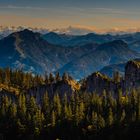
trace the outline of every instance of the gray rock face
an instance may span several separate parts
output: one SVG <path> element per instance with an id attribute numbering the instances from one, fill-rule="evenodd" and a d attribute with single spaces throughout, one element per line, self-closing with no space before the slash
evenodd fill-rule
<path id="1" fill-rule="evenodd" d="M 130 88 L 134 87 L 138 87 L 140 84 L 140 60 L 132 60 L 134 61 L 130 61 L 126 64 L 125 71 L 125 79 L 126 87 L 130 89 Z"/>
<path id="2" fill-rule="evenodd" d="M 80 87 L 80 85 L 74 80 L 69 78 L 68 80 L 62 80 L 55 82 L 51 84 L 50 83 L 45 85 L 41 85 L 37 87 L 34 87 L 28 90 L 27 93 L 29 93 L 28 96 L 35 96 L 37 100 L 38 103 L 40 103 L 42 99 L 42 98 L 46 92 L 48 93 L 49 97 L 53 98 L 54 96 L 54 95 L 58 94 L 59 96 L 63 98 L 65 94 L 69 97 L 71 94 L 76 92 L 79 91 Z"/>
<path id="3" fill-rule="evenodd" d="M 102 74 L 98 72 L 94 73 L 87 78 L 85 83 L 85 90 L 88 92 L 95 92 L 99 93 L 99 94 L 103 92 L 103 90 L 110 91 L 113 93 L 119 89 L 122 89 L 123 91 L 128 90 L 132 90 L 134 88 L 139 88 L 140 86 L 140 59 L 136 59 L 127 62 L 125 68 L 125 74 L 124 78 L 120 78 L 120 81 L 117 81 L 108 77 L 107 76 Z"/>
<path id="4" fill-rule="evenodd" d="M 112 88 L 110 87 L 114 87 L 111 85 L 114 85 L 113 81 L 111 80 L 113 79 L 111 79 L 106 76 L 101 74 L 102 73 L 97 72 L 95 73 L 94 73 L 90 76 L 87 78 L 86 83 L 86 91 L 89 92 L 93 92 L 102 93 L 103 90 L 109 90 Z"/>

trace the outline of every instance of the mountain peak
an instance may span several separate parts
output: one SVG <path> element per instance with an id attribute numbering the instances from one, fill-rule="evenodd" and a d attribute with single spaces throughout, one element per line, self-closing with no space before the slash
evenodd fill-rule
<path id="1" fill-rule="evenodd" d="M 36 36 L 40 36 L 40 33 L 37 33 L 32 31 L 28 29 L 24 29 L 24 30 L 12 33 L 11 35 L 13 36 L 18 35 L 23 37 L 27 36 L 26 37 L 28 36 L 29 37 L 38 35 Z"/>
<path id="2" fill-rule="evenodd" d="M 50 32 L 46 34 L 50 35 L 59 35 L 57 33 L 53 32 Z"/>
<path id="3" fill-rule="evenodd" d="M 21 32 L 32 33 L 34 32 L 29 29 L 25 29 L 19 32 Z"/>

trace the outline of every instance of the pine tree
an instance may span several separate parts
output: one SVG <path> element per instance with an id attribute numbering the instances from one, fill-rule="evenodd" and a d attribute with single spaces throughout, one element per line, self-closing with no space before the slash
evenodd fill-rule
<path id="1" fill-rule="evenodd" d="M 4 104 L 2 104 L 0 110 L 0 118 L 5 118 L 6 114 L 6 112 Z"/>
<path id="2" fill-rule="evenodd" d="M 53 109 L 51 116 L 51 124 L 53 128 L 56 124 L 56 116 L 54 111 Z"/>
<path id="3" fill-rule="evenodd" d="M 140 93 L 138 96 L 137 109 L 137 121 L 140 121 Z"/>
<path id="4" fill-rule="evenodd" d="M 62 81 L 61 80 L 61 78 L 59 72 L 57 72 L 55 76 L 55 78 L 56 82 Z"/>
<path id="5" fill-rule="evenodd" d="M 69 115 L 69 111 L 67 105 L 65 103 L 64 108 L 64 113 L 63 111 L 64 114 L 63 115 L 65 119 L 68 119 Z"/>
<path id="6" fill-rule="evenodd" d="M 135 110 L 136 109 L 137 101 L 138 97 L 137 99 L 137 94 L 135 89 L 133 89 L 131 93 L 131 97 L 130 95 L 131 98 L 132 110 Z"/>
<path id="7" fill-rule="evenodd" d="M 6 114 L 8 112 L 9 104 L 10 106 L 10 101 L 7 96 L 3 96 L 2 99 L 1 106 L 3 106 L 5 111 Z"/>
<path id="8" fill-rule="evenodd" d="M 107 125 L 110 126 L 113 124 L 114 120 L 113 113 L 111 108 L 109 108 L 108 116 L 107 121 Z"/>
<path id="9" fill-rule="evenodd" d="M 72 110 L 70 105 L 68 105 L 68 120 L 71 120 L 72 118 Z"/>
<path id="10" fill-rule="evenodd" d="M 118 113 L 117 114 L 117 120 L 120 120 L 120 118 L 122 114 L 121 115 L 122 111 L 123 104 L 122 97 L 123 97 L 122 94 L 122 90 L 120 88 L 118 91 L 118 95 L 116 100 L 117 104 L 117 108 L 116 109 Z"/>
<path id="11" fill-rule="evenodd" d="M 92 125 L 93 125 L 96 130 L 98 126 L 98 124 L 97 126 L 98 122 L 98 118 L 97 113 L 93 111 L 92 114 L 91 119 Z"/>
<path id="12" fill-rule="evenodd" d="M 38 107 L 36 112 L 34 116 L 33 115 L 35 128 L 39 128 L 39 130 L 41 130 L 43 125 L 44 120 L 44 116 L 43 113 L 42 113 L 40 108 Z"/>
<path id="13" fill-rule="evenodd" d="M 74 116 L 75 117 L 75 121 L 76 125 L 78 125 L 80 121 L 79 114 L 79 107 L 80 106 L 76 105 L 76 108 Z"/>
<path id="14" fill-rule="evenodd" d="M 122 105 L 122 90 L 119 89 L 118 93 L 117 102 L 117 103 L 119 106 L 120 108 Z"/>
<path id="15" fill-rule="evenodd" d="M 17 106 L 18 110 L 18 113 L 19 115 L 22 120 L 25 120 L 26 112 L 27 108 L 26 107 L 26 99 L 24 94 L 23 94 L 19 96 L 18 101 L 18 108 Z"/>
<path id="16" fill-rule="evenodd" d="M 105 127 L 105 122 L 104 118 L 100 115 L 98 115 L 97 123 L 98 129 L 101 129 Z"/>
<path id="17" fill-rule="evenodd" d="M 63 105 L 67 105 L 68 103 L 67 94 L 65 92 L 63 99 Z"/>
<path id="18" fill-rule="evenodd" d="M 76 102 L 74 93 L 72 93 L 70 97 L 70 103 L 72 111 L 73 114 L 76 108 Z"/>
<path id="19" fill-rule="evenodd" d="M 47 74 L 45 76 L 45 80 L 44 81 L 46 85 L 49 84 L 49 78 Z"/>
<path id="20" fill-rule="evenodd" d="M 50 109 L 50 103 L 48 93 L 47 91 L 43 96 L 42 103 L 42 110 L 45 116 L 46 117 L 48 117 L 46 119 L 48 120 L 49 119 Z"/>
<path id="21" fill-rule="evenodd" d="M 54 81 L 55 80 L 53 74 L 51 72 L 49 75 L 49 83 L 51 83 L 51 85 Z"/>
<path id="22" fill-rule="evenodd" d="M 31 97 L 28 104 L 28 112 L 30 113 L 31 117 L 34 116 L 34 115 L 37 110 L 37 106 L 35 98 L 32 96 Z"/>
<path id="23" fill-rule="evenodd" d="M 85 112 L 85 107 L 83 102 L 81 102 L 79 106 L 79 117 L 80 121 L 84 119 L 85 117 L 84 110 Z"/>
<path id="24" fill-rule="evenodd" d="M 124 109 L 122 112 L 122 114 L 120 120 L 120 122 L 123 122 L 125 120 L 126 114 Z"/>
<path id="25" fill-rule="evenodd" d="M 61 115 L 61 110 L 62 108 L 60 98 L 58 94 L 57 93 L 54 97 L 53 102 L 55 111 L 58 117 L 62 116 Z"/>
<path id="26" fill-rule="evenodd" d="M 17 114 L 17 105 L 14 103 L 12 103 L 9 108 L 9 114 L 10 118 L 14 119 L 13 118 L 15 119 Z"/>
<path id="27" fill-rule="evenodd" d="M 69 77 L 67 73 L 64 73 L 62 77 L 62 80 L 66 82 L 67 80 L 68 82 Z"/>

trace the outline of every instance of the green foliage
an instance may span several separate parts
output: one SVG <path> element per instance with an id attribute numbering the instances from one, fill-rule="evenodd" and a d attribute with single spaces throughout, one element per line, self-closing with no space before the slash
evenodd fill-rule
<path id="1" fill-rule="evenodd" d="M 70 94 L 65 93 L 64 95 L 59 93 L 55 93 L 50 96 L 47 91 L 42 94 L 38 92 L 37 94 L 32 93 L 26 89 L 36 86 L 42 84 L 45 85 L 47 84 L 51 86 L 55 80 L 59 82 L 60 78 L 58 73 L 55 78 L 51 75 L 44 80 L 39 76 L 33 76 L 30 74 L 25 74 L 20 71 L 12 72 L 8 69 L 5 71 L 0 70 L 0 82 L 5 85 L 12 86 L 20 88 L 19 96 L 14 97 L 8 94 L 1 94 L 0 99 L 0 132 L 6 136 L 11 133 L 20 138 L 26 136 L 30 136 L 34 138 L 44 135 L 49 139 L 53 139 L 60 138 L 65 135 L 70 134 L 66 138 L 74 136 L 88 136 L 89 132 L 96 135 L 101 131 L 108 129 L 111 129 L 118 126 L 128 126 L 133 123 L 140 124 L 140 96 L 139 91 L 133 89 L 132 92 L 126 92 L 124 95 L 121 89 L 118 89 L 113 95 L 111 92 L 104 90 L 102 94 L 81 92 L 74 92 Z M 63 75 L 63 80 L 67 80 L 67 75 Z M 39 100 L 38 95 L 42 96 Z M 52 136 L 56 135 L 56 137 Z"/>

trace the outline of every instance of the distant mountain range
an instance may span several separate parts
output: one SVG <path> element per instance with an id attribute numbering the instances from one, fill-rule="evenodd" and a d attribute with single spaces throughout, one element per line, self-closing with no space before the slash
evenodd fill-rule
<path id="1" fill-rule="evenodd" d="M 121 35 L 110 35 L 108 34 L 104 35 L 100 35 L 92 33 L 85 35 L 77 36 L 75 35 L 59 34 L 52 32 L 48 33 L 44 35 L 26 29 L 22 31 L 15 32 L 5 37 L 0 40 L 0 67 L 9 67 L 21 69 L 25 71 L 30 71 L 34 73 L 44 74 L 46 72 L 50 73 L 51 72 L 55 73 L 59 71 L 61 75 L 65 72 L 69 73 L 72 76 L 77 79 L 80 79 L 96 71 L 100 71 L 110 76 L 112 75 L 113 71 L 117 70 L 122 71 L 122 65 L 119 63 L 124 63 L 131 59 L 140 58 L 139 50 L 140 33 L 129 34 Z"/>
<path id="2" fill-rule="evenodd" d="M 58 34 L 54 32 L 50 32 L 48 33 L 44 35 L 43 34 L 43 38 L 49 42 L 50 43 L 59 45 L 64 46 L 75 46 L 79 45 L 77 46 L 84 45 L 90 43 L 98 43 L 100 44 L 105 43 L 111 41 L 118 40 L 122 40 L 129 44 L 130 45 L 138 41 L 140 41 L 140 34 L 139 32 L 135 33 L 119 35 L 118 33 L 118 35 L 104 34 L 99 34 L 91 33 L 84 35 L 74 35 L 62 34 Z"/>
<path id="3" fill-rule="evenodd" d="M 13 33 L 7 37 L 3 38 L 0 42 L 0 50 L 1 48 L 0 55 L 0 66 L 5 67 L 9 66 L 13 68 L 19 68 L 27 71 L 31 71 L 39 73 L 50 72 L 51 72 L 55 71 L 63 66 L 69 62 L 76 59 L 94 49 L 97 45 L 97 44 L 87 47 L 79 46 L 81 47 L 74 47 L 68 48 L 56 45 L 53 45 L 49 43 L 41 37 L 41 34 L 32 32 L 33 31 L 28 30 L 24 30 L 19 32 Z"/>
<path id="4" fill-rule="evenodd" d="M 127 44 L 124 41 L 118 40 L 110 42 L 109 42 L 98 46 L 95 50 L 92 51 L 87 54 L 85 54 L 77 59 L 65 65 L 65 66 L 58 70 L 61 74 L 65 72 L 68 72 L 70 75 L 79 79 L 87 75 L 88 75 L 94 71 L 98 71 L 102 69 L 103 67 L 114 64 L 122 63 L 127 61 L 131 59 L 138 58 L 140 58 L 140 54 L 134 51 L 129 49 Z"/>
<path id="5" fill-rule="evenodd" d="M 22 27 L 22 26 L 17 27 L 11 26 L 12 27 L 4 26 L 0 26 L 0 39 L 3 39 L 1 38 L 6 37 L 12 33 L 21 31 L 25 29 L 26 29 L 26 27 Z M 29 27 L 28 29 L 34 32 L 39 32 L 37 33 L 45 34 L 49 32 L 48 29 L 40 28 L 33 28 Z"/>

